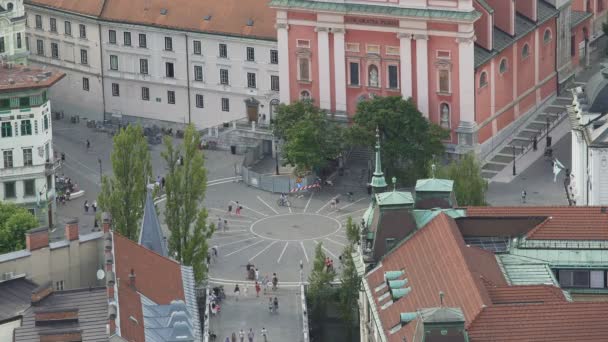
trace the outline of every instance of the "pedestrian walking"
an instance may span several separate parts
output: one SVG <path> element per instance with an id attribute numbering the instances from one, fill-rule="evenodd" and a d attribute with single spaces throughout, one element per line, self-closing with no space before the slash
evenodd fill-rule
<path id="1" fill-rule="evenodd" d="M 164 190 L 166 182 L 165 177 L 161 177 L 161 189 L 163 189 Z"/>
<path id="2" fill-rule="evenodd" d="M 236 201 L 236 205 L 235 212 L 237 216 L 240 216 L 241 211 L 242 207 L 242 205 L 241 207 L 238 201 Z"/>
<path id="3" fill-rule="evenodd" d="M 255 284 L 256 298 L 260 297 L 259 296 L 259 292 L 260 294 L 261 288 L 259 282 L 256 281 Z"/>
<path id="4" fill-rule="evenodd" d="M 523 192 L 521 194 L 522 202 L 522 203 L 526 203 L 526 199 L 527 193 L 525 189 L 521 191 Z"/>
<path id="5" fill-rule="evenodd" d="M 206 258 L 207 265 L 210 265 L 211 258 L 211 254 L 212 253 L 208 252 Z"/>
<path id="6" fill-rule="evenodd" d="M 253 342 L 254 337 L 254 333 L 251 327 L 250 330 L 248 333 L 248 338 L 249 342 Z"/>
<path id="7" fill-rule="evenodd" d="M 272 289 L 275 290 L 278 288 L 278 278 L 276 273 L 273 273 L 272 284 Z"/>
<path id="8" fill-rule="evenodd" d="M 261 334 L 264 340 L 264 342 L 268 341 L 267 340 L 267 331 L 264 326 L 261 330 Z"/>
<path id="9" fill-rule="evenodd" d="M 255 281 L 258 282 L 259 280 L 259 271 L 257 267 L 255 269 Z"/>
<path id="10" fill-rule="evenodd" d="M 222 231 L 223 227 L 223 222 L 222 217 L 220 217 L 218 216 L 217 230 L 220 231 Z"/>
<path id="11" fill-rule="evenodd" d="M 237 302 L 239 299 L 240 293 L 240 289 L 238 284 L 236 284 L 234 290 L 235 298 Z"/>
<path id="12" fill-rule="evenodd" d="M 97 210 L 97 203 L 95 199 L 93 203 L 92 202 L 92 206 L 93 212 L 97 213 L 96 212 Z"/>
<path id="13" fill-rule="evenodd" d="M 232 203 L 228 204 L 228 210 L 227 212 L 230 217 L 232 214 L 232 204 L 230 204 Z"/>
<path id="14" fill-rule="evenodd" d="M 240 342 L 244 342 L 245 333 L 244 332 L 242 328 L 239 333 Z"/>
<path id="15" fill-rule="evenodd" d="M 85 213 L 89 213 L 88 212 L 89 207 L 88 200 L 85 200 L 84 205 L 84 209 Z"/>
<path id="16" fill-rule="evenodd" d="M 234 331 L 231 336 L 231 338 L 232 342 L 237 342 L 237 339 L 236 334 Z"/>
<path id="17" fill-rule="evenodd" d="M 86 147 L 87 153 L 90 147 L 90 142 L 87 138 L 86 143 Z"/>
<path id="18" fill-rule="evenodd" d="M 533 151 L 537 151 L 537 146 L 538 142 L 537 140 L 537 136 L 535 135 L 533 138 Z"/>
<path id="19" fill-rule="evenodd" d="M 228 229 L 229 229 L 227 220 L 224 220 L 223 226 L 224 232 L 228 231 Z"/>

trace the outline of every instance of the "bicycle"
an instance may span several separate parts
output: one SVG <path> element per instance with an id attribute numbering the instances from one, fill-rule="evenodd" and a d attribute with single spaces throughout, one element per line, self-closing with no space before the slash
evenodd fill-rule
<path id="1" fill-rule="evenodd" d="M 291 205 L 290 201 L 287 199 L 279 198 L 277 201 L 277 205 L 281 207 L 281 206 L 290 207 Z"/>

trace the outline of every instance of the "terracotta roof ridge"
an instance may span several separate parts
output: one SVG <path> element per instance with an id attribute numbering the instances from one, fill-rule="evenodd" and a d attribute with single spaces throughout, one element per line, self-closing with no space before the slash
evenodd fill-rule
<path id="1" fill-rule="evenodd" d="M 136 242 L 129 239 L 124 236 L 116 231 L 112 232 L 120 237 L 139 248 L 141 248 L 144 252 L 151 253 L 152 253 L 160 257 L 168 260 L 174 263 L 179 266 L 182 266 L 182 264 L 175 260 L 167 256 L 167 257 L 157 253 L 154 251 L 149 249 L 144 246 L 141 245 Z"/>
<path id="2" fill-rule="evenodd" d="M 526 233 L 525 237 L 530 239 L 534 237 L 532 236 L 541 229 L 540 228 L 544 227 L 552 218 L 552 216 L 549 216 L 545 218 L 545 220 L 532 229 Z"/>

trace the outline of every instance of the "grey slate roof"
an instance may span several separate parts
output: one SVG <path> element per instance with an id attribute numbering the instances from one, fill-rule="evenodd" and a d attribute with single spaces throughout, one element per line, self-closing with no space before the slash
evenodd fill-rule
<path id="1" fill-rule="evenodd" d="M 162 233 L 161 225 L 154 206 L 154 202 L 150 189 L 147 192 L 146 200 L 140 232 L 139 241 L 138 243 L 146 248 L 166 257 L 168 256 L 168 252 L 165 240 Z"/>
<path id="2" fill-rule="evenodd" d="M 587 12 L 583 11 L 578 11 L 572 10 L 571 13 L 571 28 L 573 28 L 592 16 L 592 13 Z"/>
<path id="3" fill-rule="evenodd" d="M 79 330 L 82 332 L 82 340 L 87 342 L 104 341 L 109 341 L 109 335 L 106 331 L 106 325 L 108 322 L 108 304 L 106 287 L 98 287 L 54 292 L 44 299 L 35 307 L 30 306 L 23 314 L 22 326 L 14 330 L 15 335 L 14 342 L 24 342 L 39 341 L 39 333 L 46 333 L 54 331 Z M 66 323 L 60 322 L 39 326 L 35 326 L 35 312 L 42 310 L 72 309 L 73 308 L 78 308 L 78 321 Z"/>
<path id="4" fill-rule="evenodd" d="M 517 13 L 515 17 L 515 36 L 510 35 L 501 30 L 496 27 L 493 28 L 493 50 L 489 51 L 482 47 L 476 44 L 474 51 L 475 69 L 488 61 L 494 56 L 498 54 L 513 44 L 527 34 L 531 32 L 537 27 L 541 25 L 548 20 L 558 15 L 559 11 L 544 1 L 538 0 L 537 15 L 537 22 L 535 23 L 531 21 L 527 18 Z"/>
<path id="5" fill-rule="evenodd" d="M 0 322 L 10 320 L 20 315 L 30 306 L 31 300 L 31 293 L 37 286 L 37 285 L 23 276 L 18 278 L 14 278 L 10 280 L 0 282 Z"/>

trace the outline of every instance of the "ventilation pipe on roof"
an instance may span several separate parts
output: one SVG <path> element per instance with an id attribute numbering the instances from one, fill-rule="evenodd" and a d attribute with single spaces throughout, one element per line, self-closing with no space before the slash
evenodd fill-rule
<path id="1" fill-rule="evenodd" d="M 416 319 L 418 315 L 414 312 L 407 312 L 405 313 L 401 313 L 400 316 L 400 321 L 402 324 L 406 324 Z"/>
<path id="2" fill-rule="evenodd" d="M 117 310 L 116 305 L 112 304 L 109 304 L 108 309 L 108 319 L 111 320 L 115 320 L 117 315 Z"/>
<path id="3" fill-rule="evenodd" d="M 129 275 L 129 282 L 130 286 L 134 288 L 135 286 L 135 284 L 136 276 L 133 268 L 132 268 Z"/>

